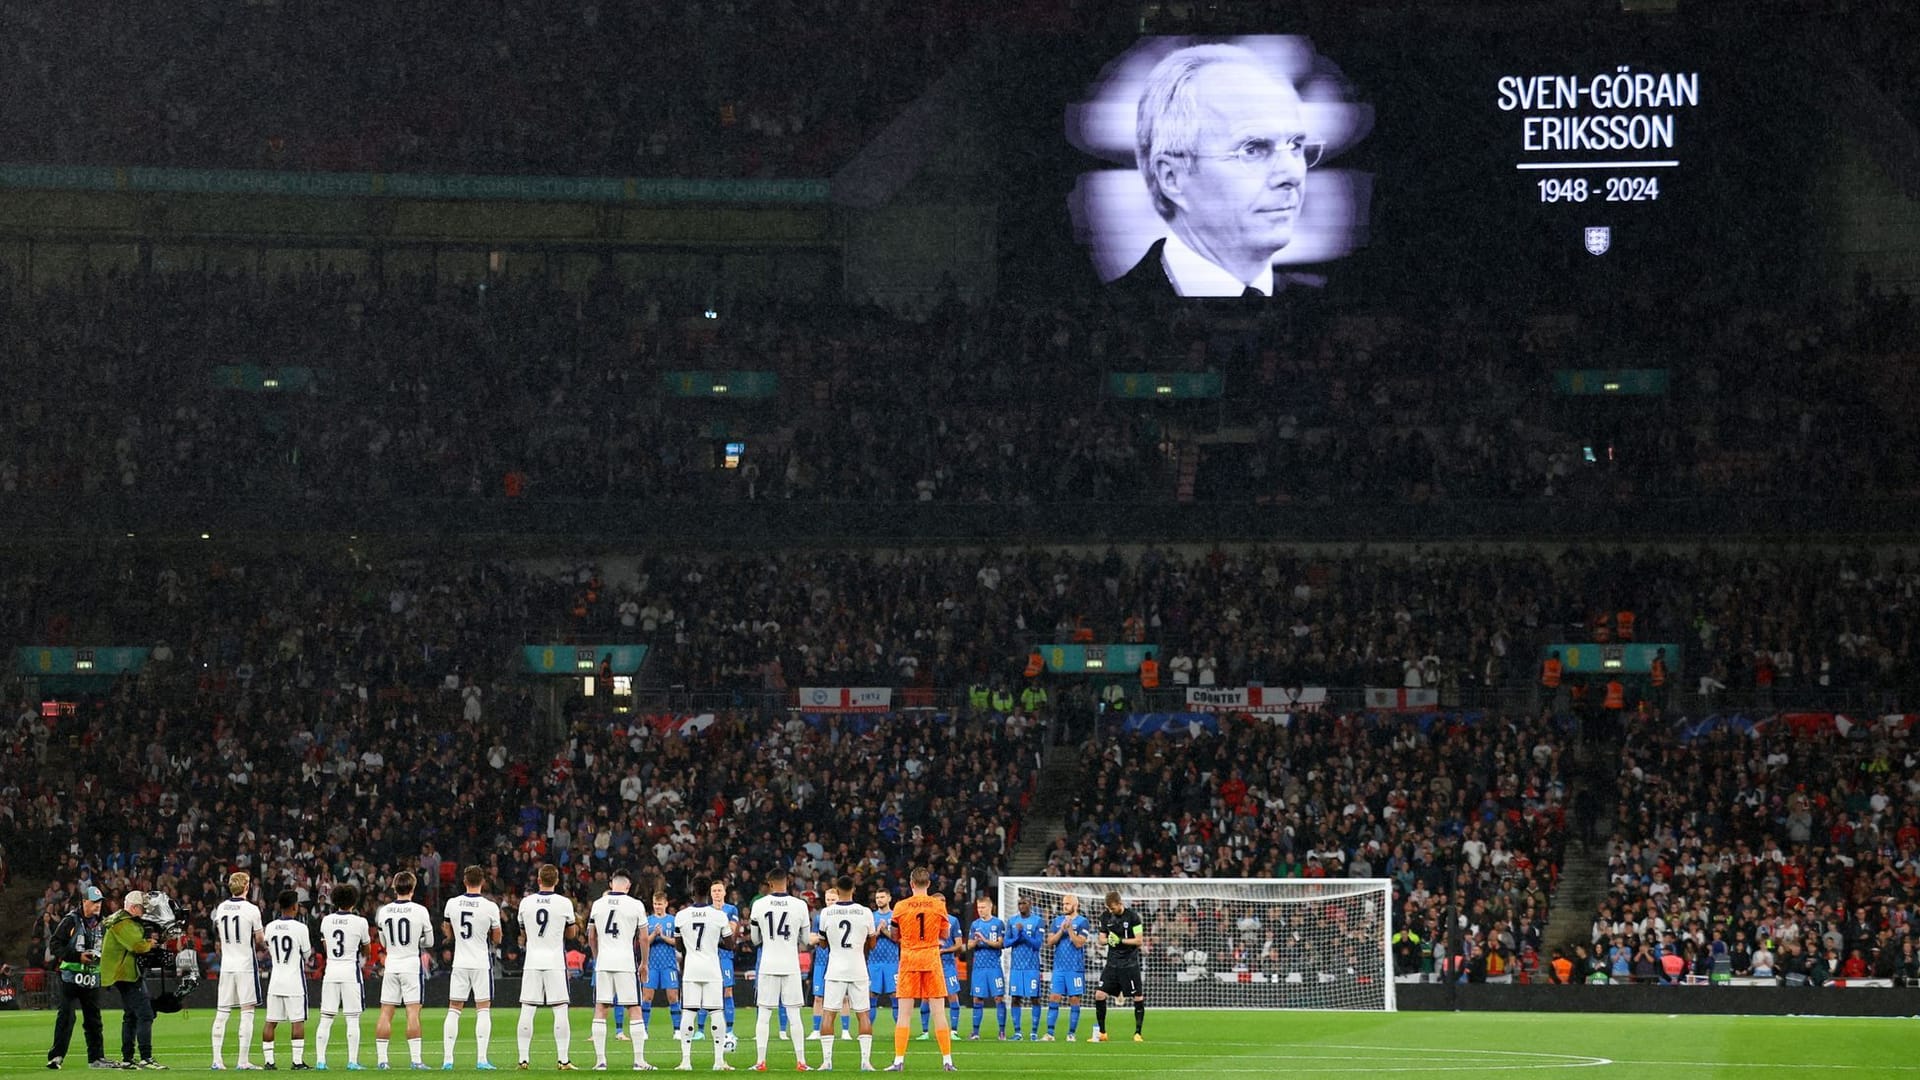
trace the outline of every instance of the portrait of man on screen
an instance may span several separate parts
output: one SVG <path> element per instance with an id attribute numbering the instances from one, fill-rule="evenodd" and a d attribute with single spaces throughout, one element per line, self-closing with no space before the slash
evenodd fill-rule
<path id="1" fill-rule="evenodd" d="M 1069 113 L 1069 135 L 1084 149 L 1116 161 L 1131 158 L 1132 169 L 1086 174 L 1075 191 L 1075 221 L 1094 250 L 1096 268 L 1112 287 L 1145 296 L 1267 298 L 1286 287 L 1275 266 L 1319 262 L 1346 254 L 1361 242 L 1369 178 L 1346 172 L 1331 178 L 1309 176 L 1328 155 L 1330 141 L 1338 148 L 1357 142 L 1371 122 L 1371 110 L 1333 99 L 1342 84 L 1302 38 L 1259 37 L 1228 42 L 1194 44 L 1150 38 L 1109 68 L 1090 102 Z M 1305 102 L 1295 80 L 1305 78 L 1319 92 L 1320 102 Z"/>

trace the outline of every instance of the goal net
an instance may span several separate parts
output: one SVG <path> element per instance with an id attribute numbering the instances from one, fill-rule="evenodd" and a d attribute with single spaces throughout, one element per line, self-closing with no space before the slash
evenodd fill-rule
<path id="1" fill-rule="evenodd" d="M 1381 879 L 1178 879 L 1003 877 L 999 883 L 999 915 L 1012 918 L 1023 900 L 1046 919 L 1049 933 L 1067 895 L 1077 896 L 1080 913 L 1095 927 L 1109 890 L 1117 891 L 1144 921 L 1143 980 L 1146 1001 L 1157 1007 L 1394 1010 L 1395 1002 L 1390 940 L 1392 881 Z M 1096 933 L 1087 953 L 1087 997 L 1097 988 L 1107 949 Z M 1051 949 L 1042 953 L 1043 989 L 1050 985 Z"/>

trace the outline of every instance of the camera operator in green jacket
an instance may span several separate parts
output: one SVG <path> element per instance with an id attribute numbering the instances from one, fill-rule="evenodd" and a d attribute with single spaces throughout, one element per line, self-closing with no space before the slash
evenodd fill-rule
<path id="1" fill-rule="evenodd" d="M 119 990 L 123 1006 L 122 1037 L 122 1068 L 164 1069 L 152 1059 L 152 1028 L 154 1009 L 146 990 L 138 958 L 154 948 L 140 919 L 145 909 L 145 894 L 136 890 L 125 894 L 122 909 L 107 918 L 101 956 L 101 981 Z"/>

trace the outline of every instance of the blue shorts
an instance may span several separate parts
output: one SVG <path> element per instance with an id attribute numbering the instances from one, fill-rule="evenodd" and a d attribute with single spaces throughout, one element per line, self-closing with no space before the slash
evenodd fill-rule
<path id="1" fill-rule="evenodd" d="M 1011 996 L 1017 998 L 1038 998 L 1041 993 L 1041 973 L 1038 969 L 1021 970 L 1017 969 L 1010 972 L 1008 990 Z"/>
<path id="2" fill-rule="evenodd" d="M 870 994 L 894 996 L 897 992 L 898 976 L 898 964 L 869 965 Z"/>
<path id="3" fill-rule="evenodd" d="M 680 986 L 680 974 L 676 964 L 659 964 L 649 966 L 644 989 L 648 991 L 663 990 L 678 990 Z"/>
<path id="4" fill-rule="evenodd" d="M 958 1002 L 962 989 L 957 969 L 948 969 L 943 971 L 947 994 L 946 995 L 950 1002 Z"/>
<path id="5" fill-rule="evenodd" d="M 1051 975 L 1050 994 L 1065 997 L 1078 997 L 1084 995 L 1085 979 L 1084 972 L 1068 972 L 1056 970 Z"/>
<path id="6" fill-rule="evenodd" d="M 828 962 L 826 957 L 816 957 L 811 966 L 811 985 L 813 995 L 817 998 L 824 996 Z"/>
<path id="7" fill-rule="evenodd" d="M 970 968 L 971 996 L 975 999 L 991 999 L 1006 996 L 1006 979 L 998 964 Z"/>

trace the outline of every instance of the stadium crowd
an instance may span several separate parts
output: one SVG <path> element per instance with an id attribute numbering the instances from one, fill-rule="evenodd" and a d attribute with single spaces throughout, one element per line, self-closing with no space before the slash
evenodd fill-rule
<path id="1" fill-rule="evenodd" d="M 1001 723 L 905 717 L 878 723 L 720 714 L 629 719 L 582 715 L 556 749 L 517 742 L 513 730 L 530 722 L 514 709 L 473 710 L 454 692 L 362 701 L 357 695 L 310 691 L 279 701 L 237 685 L 198 691 L 191 709 L 151 708 L 128 684 L 123 692 L 55 718 L 22 717 L 51 734 L 26 746 L 30 756 L 55 743 L 63 771 L 12 758 L 0 811 L 9 835 L 58 853 L 59 868 L 38 906 L 44 937 L 74 887 L 93 885 L 116 895 L 135 887 L 169 893 L 199 930 L 233 868 L 250 870 L 267 887 L 293 887 L 320 912 L 335 883 L 353 884 L 370 897 L 399 869 L 417 872 L 428 903 L 457 891 L 456 868 L 477 863 L 511 900 L 531 888 L 536 867 L 549 860 L 562 866 L 571 893 L 592 899 L 615 867 L 658 870 L 677 896 L 696 875 L 722 876 L 749 891 L 776 862 L 790 866 L 807 889 L 843 871 L 892 880 L 914 864 L 933 865 L 963 896 L 987 889 L 1003 869 L 1031 792 L 1041 729 L 1026 716 Z M 510 926 L 502 963 L 516 966 L 519 952 Z M 211 715 L 211 733 L 181 721 L 183 715 Z"/>
<path id="2" fill-rule="evenodd" d="M 1543 642 L 1593 640 L 1593 624 L 1634 611 L 1637 640 L 1678 644 L 1673 682 L 1648 698 L 1664 712 L 1699 716 L 1727 707 L 1765 709 L 1825 701 L 1895 713 L 1916 687 L 1913 615 L 1920 570 L 1900 559 L 1855 552 L 1613 551 L 1299 551 L 1275 547 L 1084 552 L 1038 550 L 807 551 L 773 555 L 652 554 L 614 563 L 519 563 L 379 556 L 353 547 L 317 556 L 117 549 L 78 569 L 59 556 L 23 554 L 0 584 L 0 633 L 25 644 L 112 642 L 153 645 L 155 678 L 189 672 L 207 687 L 237 686 L 255 697 L 255 711 L 283 708 L 297 691 L 367 694 L 464 688 L 492 696 L 518 646 L 535 641 L 629 641 L 651 646 L 646 685 L 781 693 L 802 685 L 882 685 L 956 691 L 980 682 L 1015 689 L 1030 646 L 1088 634 L 1093 641 L 1158 643 L 1167 692 L 1192 684 L 1434 688 L 1445 706 L 1474 693 L 1534 687 Z"/>
<path id="3" fill-rule="evenodd" d="M 82 0 L 53 7 L 17 6 L 8 12 L 7 64 L 0 65 L 0 91 L 13 106 L 0 122 L 12 161 L 115 166 L 639 176 L 823 176 L 964 51 L 977 20 L 1020 5 L 907 4 L 876 0 L 730 0 L 657 9 L 583 0 L 555 4 L 513 0 L 420 3 L 376 12 L 337 0 L 306 0 L 131 10 L 107 0 Z M 676 60 L 700 55 L 697 73 Z"/>
<path id="4" fill-rule="evenodd" d="M 1067 822 L 1069 833 L 1050 851 L 1048 873 L 1072 876 L 1390 878 L 1396 883 L 1395 931 L 1427 946 L 1395 957 L 1401 973 L 1418 973 L 1445 927 L 1450 906 L 1466 921 L 1466 939 L 1488 976 L 1497 980 L 1536 968 L 1567 834 L 1567 783 L 1560 770 L 1565 734 L 1546 722 L 1444 720 L 1429 726 L 1404 718 L 1373 720 L 1357 717 L 1298 718 L 1293 725 L 1228 720 L 1218 733 L 1100 741 L 1088 747 L 1089 794 L 1075 800 Z M 1287 941 L 1257 941 L 1251 963 L 1281 962 Z"/>
<path id="5" fill-rule="evenodd" d="M 975 313 L 951 305 L 920 322 L 830 303 L 743 304 L 714 320 L 679 290 L 624 287 L 606 274 L 578 293 L 526 279 L 458 282 L 396 276 L 381 284 L 332 271 L 282 275 L 210 272 L 86 274 L 62 286 L 0 282 L 0 304 L 21 316 L 0 325 L 0 341 L 17 360 L 0 377 L 0 493 L 362 500 L 387 498 L 754 499 L 1022 504 L 1054 501 L 1431 502 L 1439 500 L 1904 494 L 1917 483 L 1909 455 L 1887 452 L 1912 436 L 1911 422 L 1855 364 L 1856 328 L 1821 317 L 1758 312 L 1698 323 L 1682 390 L 1654 406 L 1660 422 L 1537 392 L 1554 370 L 1574 365 L 1578 321 L 1370 317 L 1314 312 L 1229 325 L 1116 312 L 1100 304 L 1004 304 Z M 1130 402 L 1101 392 L 1107 371 L 1222 372 L 1230 395 L 1222 402 Z M 771 400 L 710 402 L 669 397 L 664 374 L 684 370 L 772 371 L 781 389 Z M 276 392 L 234 388 L 217 365 L 255 365 L 282 380 Z M 737 469 L 724 467 L 724 443 L 744 443 Z"/>
<path id="6" fill-rule="evenodd" d="M 1838 979 L 1920 977 L 1913 928 L 1920 913 L 1920 790 L 1903 716 L 1859 725 L 1821 714 L 1789 717 L 1751 733 L 1722 729 L 1687 741 L 1661 728 L 1635 733 L 1625 752 L 1621 802 L 1609 859 L 1610 894 L 1594 917 L 1591 962 L 1615 980 L 1675 981 L 1716 975 L 1781 979 L 1791 985 L 1823 985 Z"/>

